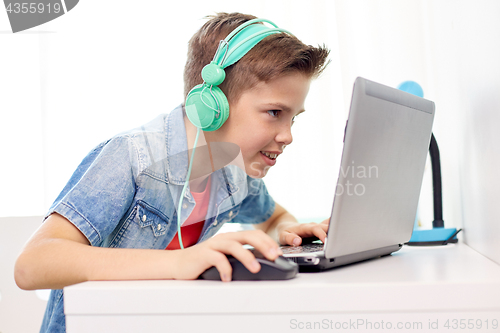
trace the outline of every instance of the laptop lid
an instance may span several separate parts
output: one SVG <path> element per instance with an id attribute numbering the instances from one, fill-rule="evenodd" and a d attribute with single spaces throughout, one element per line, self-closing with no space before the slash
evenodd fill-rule
<path id="1" fill-rule="evenodd" d="M 341 164 L 330 221 L 327 240 L 324 250 L 326 258 L 331 258 L 406 243 L 411 237 L 414 224 L 433 123 L 435 106 L 433 102 L 387 86 L 361 78 L 356 78 L 354 86 L 350 110 L 344 140 Z"/>

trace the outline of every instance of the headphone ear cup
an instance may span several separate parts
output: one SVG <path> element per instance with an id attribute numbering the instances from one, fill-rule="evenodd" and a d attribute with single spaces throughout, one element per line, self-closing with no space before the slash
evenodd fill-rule
<path id="1" fill-rule="evenodd" d="M 226 97 L 220 88 L 214 86 L 210 86 L 203 84 L 201 84 L 194 87 L 189 93 L 186 99 L 185 107 L 186 115 L 193 125 L 205 131 L 214 131 L 220 128 L 228 118 L 229 112 L 229 105 Z M 220 111 L 218 115 L 217 109 Z"/>

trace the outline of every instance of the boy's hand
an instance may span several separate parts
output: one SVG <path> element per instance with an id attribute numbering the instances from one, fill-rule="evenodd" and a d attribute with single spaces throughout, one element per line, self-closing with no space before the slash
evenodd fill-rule
<path id="1" fill-rule="evenodd" d="M 268 259 L 274 261 L 282 252 L 279 248 L 278 244 L 269 236 L 261 230 L 248 230 L 250 231 L 230 232 L 217 235 L 203 242 L 182 250 L 178 250 L 178 262 L 175 266 L 176 272 L 174 278 L 187 280 L 196 279 L 202 273 L 210 267 L 215 266 L 219 272 L 222 281 L 226 282 L 231 281 L 232 273 L 232 268 L 225 254 L 229 254 L 238 259 L 251 273 L 257 273 L 261 267 L 251 252 L 242 246 L 244 244 L 252 245 Z"/>
<path id="2" fill-rule="evenodd" d="M 280 244 L 285 245 L 299 246 L 302 242 L 302 238 L 311 237 L 316 237 L 324 243 L 328 229 L 330 219 L 329 218 L 319 223 L 313 223 L 315 222 L 307 223 L 283 223 L 283 226 L 279 226 L 279 240 Z"/>

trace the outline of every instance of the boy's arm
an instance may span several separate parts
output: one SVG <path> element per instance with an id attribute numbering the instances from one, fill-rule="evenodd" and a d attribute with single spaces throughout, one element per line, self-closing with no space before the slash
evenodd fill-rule
<path id="1" fill-rule="evenodd" d="M 14 274 L 17 285 L 22 289 L 28 290 L 39 289 L 59 289 L 72 284 L 93 280 L 182 279 L 195 279 L 208 268 L 215 266 L 220 273 L 223 281 L 231 281 L 232 270 L 225 254 L 231 254 L 246 266 L 253 273 L 260 271 L 260 266 L 251 252 L 245 249 L 241 244 L 250 244 L 256 248 L 270 260 L 274 260 L 279 252 L 278 246 L 271 237 L 258 230 L 222 234 L 183 250 L 172 250 L 105 248 L 90 246 L 88 240 L 74 225 L 61 215 L 53 213 L 47 219 L 29 240 L 16 261 Z"/>
<path id="2" fill-rule="evenodd" d="M 145 278 L 144 272 L 148 272 L 149 278 L 173 278 L 172 271 L 163 268 L 172 266 L 174 257 L 165 251 L 161 252 L 157 251 L 121 249 L 110 249 L 90 246 L 89 241 L 74 225 L 61 215 L 54 213 L 48 217 L 27 243 L 16 262 L 15 269 L 15 279 L 19 287 L 23 289 L 59 289 L 65 286 L 90 280 L 134 279 Z M 154 265 L 158 266 L 155 270 L 151 269 Z"/>
<path id="3" fill-rule="evenodd" d="M 301 245 L 303 237 L 310 237 L 317 236 L 321 241 L 325 242 L 326 233 L 328 229 L 329 218 L 320 223 L 298 223 L 297 219 L 283 207 L 277 203 L 275 203 L 275 210 L 271 217 L 266 221 L 260 224 L 256 224 L 255 228 L 265 232 L 282 245 L 292 245 L 296 246 Z"/>

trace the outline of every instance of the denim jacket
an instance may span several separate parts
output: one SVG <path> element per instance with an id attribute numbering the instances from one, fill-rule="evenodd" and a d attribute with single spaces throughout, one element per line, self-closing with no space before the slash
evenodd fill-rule
<path id="1" fill-rule="evenodd" d="M 65 217 L 85 235 L 92 246 L 130 248 L 165 249 L 177 232 L 177 208 L 183 186 L 186 181 L 188 162 L 188 151 L 182 104 L 168 114 L 162 114 L 147 124 L 140 127 L 120 134 L 100 144 L 85 157 L 49 210 L 45 218 L 55 211 Z M 232 222 L 256 224 L 266 221 L 274 211 L 275 205 L 262 180 L 249 177 L 236 165 L 228 165 L 212 174 L 209 206 L 204 225 L 198 242 L 202 242 L 215 234 L 225 222 Z M 52 290 L 40 332 L 65 332 L 65 319 L 63 311 L 63 290 Z M 188 186 L 182 202 L 181 223 L 185 221 L 196 205 Z"/>

